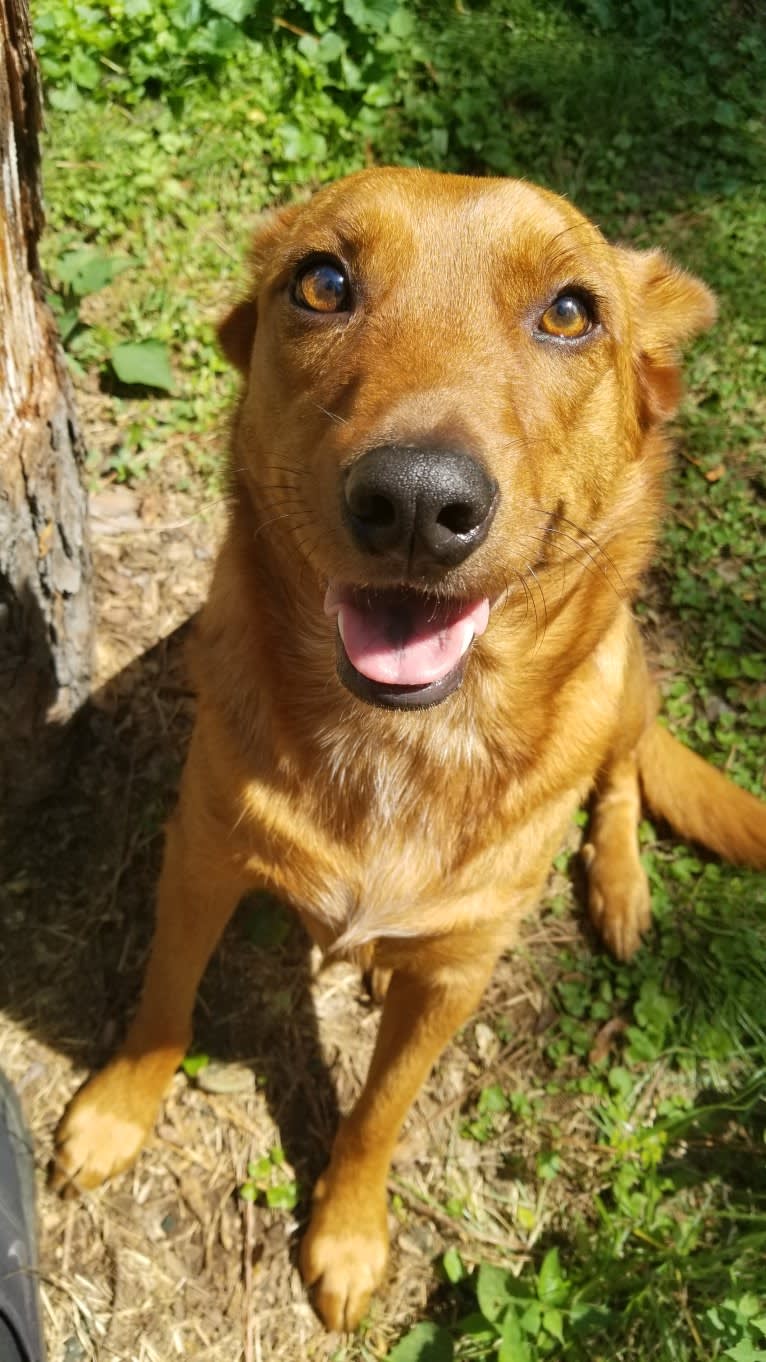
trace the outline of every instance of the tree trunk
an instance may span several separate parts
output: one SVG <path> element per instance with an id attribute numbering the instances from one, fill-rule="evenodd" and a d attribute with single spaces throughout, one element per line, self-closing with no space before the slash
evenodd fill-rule
<path id="1" fill-rule="evenodd" d="M 77 429 L 72 394 L 52 316 L 44 302 L 37 250 L 43 220 L 39 173 L 40 87 L 25 0 L 0 0 L 0 810 L 11 802 L 37 796 L 50 785 L 61 751 L 61 735 L 88 692 L 91 650 L 91 603 L 86 499 L 80 477 L 83 449 Z"/>

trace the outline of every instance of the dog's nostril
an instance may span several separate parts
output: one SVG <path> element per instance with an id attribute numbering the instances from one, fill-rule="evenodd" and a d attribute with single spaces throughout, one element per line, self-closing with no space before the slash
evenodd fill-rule
<path id="1" fill-rule="evenodd" d="M 477 511 L 477 508 L 467 503 L 453 503 L 443 508 L 436 517 L 436 523 L 445 528 L 453 534 L 466 534 L 473 530 L 482 519 L 481 513 Z"/>
<path id="2" fill-rule="evenodd" d="M 351 503 L 352 512 L 360 520 L 372 526 L 378 526 L 383 528 L 393 525 L 396 519 L 396 509 L 390 500 L 383 495 L 370 493 L 370 494 L 354 497 Z"/>

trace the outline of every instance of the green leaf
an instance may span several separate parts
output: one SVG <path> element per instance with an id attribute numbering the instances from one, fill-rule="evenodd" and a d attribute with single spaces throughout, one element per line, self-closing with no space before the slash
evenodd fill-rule
<path id="1" fill-rule="evenodd" d="M 126 257 L 111 257 L 89 248 L 66 253 L 53 263 L 52 270 L 61 282 L 65 285 L 78 297 L 83 297 L 96 292 L 110 283 L 118 275 L 133 266 L 135 262 Z"/>
<path id="2" fill-rule="evenodd" d="M 546 1309 L 543 1314 L 542 1321 L 544 1330 L 563 1345 L 564 1341 L 563 1334 L 563 1317 L 561 1313 L 558 1309 Z"/>
<path id="3" fill-rule="evenodd" d="M 173 377 L 171 369 L 168 349 L 164 343 L 154 340 L 138 342 L 125 342 L 114 347 L 110 356 L 112 366 L 119 380 L 125 384 L 152 387 L 171 392 L 173 387 Z"/>
<path id="4" fill-rule="evenodd" d="M 766 1351 L 755 1347 L 751 1341 L 743 1340 L 735 1346 L 725 1351 L 723 1355 L 728 1358 L 730 1358 L 735 1362 L 766 1362 Z"/>
<path id="5" fill-rule="evenodd" d="M 80 321 L 78 308 L 71 308 L 57 313 L 57 320 L 60 339 L 65 344 L 77 327 Z"/>
<path id="6" fill-rule="evenodd" d="M 207 0 L 207 4 L 210 9 L 237 24 L 241 24 L 245 18 L 249 16 L 254 7 L 254 0 Z"/>
<path id="7" fill-rule="evenodd" d="M 345 52 L 345 44 L 341 37 L 332 31 L 327 31 L 319 40 L 316 51 L 317 58 L 326 64 L 338 59 Z"/>
<path id="8" fill-rule="evenodd" d="M 182 1062 L 181 1067 L 188 1077 L 193 1078 L 203 1069 L 209 1064 L 209 1055 L 202 1053 L 200 1054 L 187 1056 Z"/>
<path id="9" fill-rule="evenodd" d="M 271 1160 L 268 1156 L 264 1156 L 257 1160 L 249 1162 L 247 1166 L 247 1170 L 249 1178 L 261 1182 L 270 1177 L 272 1166 Z"/>
<path id="10" fill-rule="evenodd" d="M 70 63 L 70 73 L 76 85 L 83 89 L 92 90 L 96 88 L 101 80 L 102 70 L 98 63 L 81 51 L 75 51 L 72 56 Z"/>
<path id="11" fill-rule="evenodd" d="M 545 1255 L 538 1276 L 538 1299 L 545 1305 L 559 1305 L 566 1299 L 568 1288 L 562 1275 L 558 1249 L 554 1247 Z"/>
<path id="12" fill-rule="evenodd" d="M 240 1185 L 239 1192 L 240 1199 L 247 1202 L 254 1202 L 259 1194 L 257 1189 L 250 1181 Z"/>
<path id="13" fill-rule="evenodd" d="M 479 1306 L 486 1319 L 493 1323 L 497 1322 L 504 1311 L 514 1298 L 509 1289 L 510 1274 L 505 1270 L 490 1264 L 480 1264 L 477 1281 L 477 1298 Z"/>
<path id="14" fill-rule="evenodd" d="M 560 1170 L 561 1162 L 559 1155 L 555 1151 L 547 1150 L 539 1155 L 537 1161 L 537 1173 L 540 1178 L 544 1180 L 553 1180 L 557 1175 Z"/>
<path id="15" fill-rule="evenodd" d="M 271 1208 L 292 1210 L 298 1202 L 298 1188 L 296 1183 L 287 1183 L 267 1188 L 265 1194 L 267 1205 Z"/>
<path id="16" fill-rule="evenodd" d="M 283 123 L 279 130 L 282 146 L 282 156 L 289 162 L 295 162 L 312 159 L 321 160 L 327 155 L 327 142 L 323 135 L 308 128 L 300 128 L 293 124 Z"/>
<path id="17" fill-rule="evenodd" d="M 492 1085 L 482 1090 L 478 1105 L 479 1114 L 493 1114 L 502 1113 L 508 1110 L 509 1102 L 502 1088 L 498 1085 Z"/>
<path id="18" fill-rule="evenodd" d="M 343 0 L 343 9 L 353 24 L 361 30 L 382 33 L 387 29 L 390 19 L 399 7 L 398 0 Z"/>
<path id="19" fill-rule="evenodd" d="M 451 1283 L 456 1284 L 465 1278 L 466 1273 L 465 1268 L 460 1255 L 456 1248 L 452 1247 L 445 1252 L 442 1261 L 442 1265 L 446 1276 Z"/>
<path id="20" fill-rule="evenodd" d="M 510 1306 L 503 1319 L 501 1336 L 497 1354 L 498 1362 L 532 1362 L 529 1346 L 524 1336 L 519 1319 L 513 1306 Z"/>
<path id="21" fill-rule="evenodd" d="M 520 1320 L 520 1324 L 524 1333 L 536 1338 L 540 1330 L 542 1315 L 542 1307 L 538 1301 L 531 1301 L 522 1314 Z"/>
<path id="22" fill-rule="evenodd" d="M 443 1327 L 426 1321 L 418 1325 L 400 1340 L 388 1355 L 388 1362 L 453 1362 L 454 1348 L 451 1336 Z"/>
<path id="23" fill-rule="evenodd" d="M 407 39 L 411 38 L 416 28 L 416 20 L 414 15 L 407 9 L 402 6 L 393 12 L 389 22 L 389 32 L 399 39 Z"/>
<path id="24" fill-rule="evenodd" d="M 83 98 L 76 84 L 72 82 L 59 86 L 54 86 L 48 93 L 48 100 L 53 108 L 62 112 L 73 112 L 81 108 L 83 104 Z"/>

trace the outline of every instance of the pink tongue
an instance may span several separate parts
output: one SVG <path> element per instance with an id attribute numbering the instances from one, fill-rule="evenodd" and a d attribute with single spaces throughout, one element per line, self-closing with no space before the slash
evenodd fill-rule
<path id="1" fill-rule="evenodd" d="M 488 624 L 489 602 L 485 597 L 474 601 L 437 604 L 434 600 L 415 596 L 389 597 L 381 595 L 353 599 L 332 583 L 325 598 L 325 613 L 337 613 L 339 631 L 348 658 L 357 671 L 372 681 L 398 685 L 422 686 L 441 679 L 453 670 L 467 651 L 475 635 L 483 633 Z"/>

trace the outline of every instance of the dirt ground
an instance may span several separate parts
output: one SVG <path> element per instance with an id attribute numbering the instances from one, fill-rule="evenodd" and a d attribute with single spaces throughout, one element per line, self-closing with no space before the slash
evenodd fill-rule
<path id="1" fill-rule="evenodd" d="M 533 1138 L 515 1132 L 505 1153 L 460 1136 L 461 1113 L 488 1083 L 513 1088 L 517 1075 L 540 1072 L 543 1037 L 552 1015 L 540 962 L 580 930 L 570 917 L 531 925 L 524 949 L 501 963 L 482 1010 L 450 1047 L 407 1123 L 392 1178 L 392 1258 L 388 1283 L 360 1340 L 327 1336 L 316 1319 L 295 1267 L 312 1181 L 326 1159 L 337 1117 L 359 1091 L 378 1020 L 356 971 L 342 965 L 323 972 L 297 925 L 279 947 L 258 948 L 249 940 L 247 908 L 238 913 L 204 980 L 196 1014 L 195 1045 L 215 1062 L 199 1082 L 178 1073 L 153 1138 L 134 1170 L 96 1193 L 64 1202 L 44 1185 L 54 1129 L 68 1099 L 91 1067 L 108 1057 L 134 1004 L 149 936 L 164 817 L 171 805 L 194 710 L 182 659 L 188 622 L 203 599 L 225 513 L 222 502 L 177 490 L 183 470 L 170 453 L 157 481 L 143 491 L 105 484 L 91 496 L 97 615 L 96 691 L 74 735 L 71 764 L 59 790 L 8 839 L 1 893 L 4 923 L 0 977 L 0 1056 L 18 1089 L 37 1150 L 42 1301 L 51 1362 L 205 1359 L 214 1362 L 382 1357 L 410 1323 L 440 1310 L 438 1255 L 454 1243 L 469 1261 L 516 1254 L 520 1266 L 553 1213 L 536 1201 Z M 302 1192 L 295 1212 L 240 1199 L 248 1164 L 278 1145 Z M 566 1121 L 564 1142 L 573 1177 L 558 1180 L 571 1213 L 583 1196 L 576 1168 L 598 1160 L 589 1116 L 582 1107 Z M 109 417 L 96 403 L 85 404 L 89 447 L 109 439 Z M 456 1197 L 463 1209 L 455 1216 L 444 1209 Z"/>

